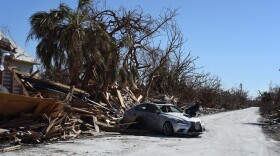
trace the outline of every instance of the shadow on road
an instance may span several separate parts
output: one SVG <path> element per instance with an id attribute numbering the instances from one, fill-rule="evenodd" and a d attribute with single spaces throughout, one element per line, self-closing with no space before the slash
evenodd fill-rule
<path id="1" fill-rule="evenodd" d="M 269 124 L 261 123 L 241 123 L 243 124 L 257 126 L 264 126 Z"/>
<path id="2" fill-rule="evenodd" d="M 201 138 L 201 136 L 195 136 L 185 135 L 179 134 L 175 134 L 171 136 L 165 136 L 163 133 L 149 130 L 132 129 L 128 129 L 123 131 L 119 134 L 131 135 L 136 136 L 146 136 L 150 137 L 167 138 Z"/>

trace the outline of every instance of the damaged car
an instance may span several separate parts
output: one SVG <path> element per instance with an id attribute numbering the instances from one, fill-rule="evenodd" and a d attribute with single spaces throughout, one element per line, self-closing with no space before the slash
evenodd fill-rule
<path id="1" fill-rule="evenodd" d="M 138 105 L 131 108 L 124 113 L 123 122 L 127 123 L 132 122 L 137 122 L 137 128 L 147 129 L 157 131 L 163 132 L 167 136 L 175 134 L 185 134 L 193 136 L 197 136 L 201 134 L 205 131 L 205 125 L 199 118 L 193 117 L 189 115 L 184 113 L 181 109 L 176 106 L 172 104 L 165 104 L 147 103 L 143 103 Z"/>

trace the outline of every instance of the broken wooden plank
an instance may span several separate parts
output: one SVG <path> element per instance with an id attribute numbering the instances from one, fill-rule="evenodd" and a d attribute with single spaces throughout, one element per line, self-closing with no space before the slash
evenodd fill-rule
<path id="1" fill-rule="evenodd" d="M 144 97 L 141 95 L 136 99 L 139 101 Z"/>
<path id="2" fill-rule="evenodd" d="M 109 100 L 109 93 L 106 92 L 106 94 L 103 93 L 103 95 L 104 99 L 108 105 L 112 108 L 112 106 Z"/>
<path id="3" fill-rule="evenodd" d="M 106 110 L 111 111 L 109 108 L 103 106 L 98 103 L 88 99 L 87 101 L 93 104 L 95 104 L 95 105 L 100 107 Z"/>
<path id="4" fill-rule="evenodd" d="M 21 148 L 21 145 L 18 145 L 14 146 L 8 147 L 1 149 L 3 152 L 7 152 L 17 150 Z"/>
<path id="5" fill-rule="evenodd" d="M 105 107 L 107 106 L 107 104 L 102 102 L 99 102 L 99 104 Z"/>
<path id="6" fill-rule="evenodd" d="M 94 116 L 92 116 L 94 125 L 96 132 L 100 132 L 99 126 L 96 124 L 97 120 L 98 119 Z"/>
<path id="7" fill-rule="evenodd" d="M 68 102 L 67 103 L 71 101 L 72 101 L 73 94 L 74 94 L 75 87 L 73 84 L 70 88 L 70 90 L 65 99 L 64 102 Z"/>
<path id="8" fill-rule="evenodd" d="M 34 76 L 40 72 L 40 70 L 38 70 L 36 71 L 29 76 L 29 78 L 33 78 Z"/>
<path id="9" fill-rule="evenodd" d="M 125 111 L 126 107 L 123 100 L 122 96 L 120 92 L 120 90 L 116 90 L 117 92 L 117 96 L 122 108 L 123 108 Z"/>
<path id="10" fill-rule="evenodd" d="M 7 116 L 18 115 L 21 113 L 30 113 L 36 116 L 45 113 L 49 116 L 52 117 L 56 117 L 60 114 L 64 107 L 64 103 L 57 102 L 53 99 L 46 98 L 42 99 L 42 98 L 29 97 L 21 95 L 0 93 L 0 97 L 1 101 L 0 106 L 0 115 Z"/>
<path id="11" fill-rule="evenodd" d="M 22 87 L 23 92 L 25 96 L 29 96 L 29 94 L 26 89 L 22 82 L 18 77 L 14 71 L 15 70 L 12 70 L 13 78 L 14 79 L 15 79 L 18 84 Z"/>
<path id="12" fill-rule="evenodd" d="M 113 128 L 114 126 L 106 124 L 107 123 L 101 123 L 103 122 L 96 121 L 96 124 L 103 127 L 109 127 Z"/>
<path id="13" fill-rule="evenodd" d="M 51 120 L 48 126 L 43 132 L 43 134 L 46 134 L 44 135 L 48 134 L 48 132 L 52 129 L 54 125 L 56 120 L 58 120 L 58 118 L 53 119 L 55 120 Z"/>
<path id="14" fill-rule="evenodd" d="M 83 109 L 72 107 L 66 106 L 72 110 L 74 110 L 74 111 L 87 114 L 94 115 L 94 113 Z"/>
<path id="15" fill-rule="evenodd" d="M 2 134 L 10 131 L 11 130 L 0 128 L 0 134 Z"/>
<path id="16" fill-rule="evenodd" d="M 128 93 L 129 95 L 133 101 L 139 103 L 138 99 L 136 98 L 132 91 L 129 90 Z"/>

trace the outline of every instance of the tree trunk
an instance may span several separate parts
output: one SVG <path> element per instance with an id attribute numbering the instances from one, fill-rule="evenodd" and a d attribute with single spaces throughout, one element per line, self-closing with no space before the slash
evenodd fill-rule
<path id="1" fill-rule="evenodd" d="M 149 93 L 153 80 L 153 76 L 152 74 L 149 78 L 149 82 L 145 89 L 144 94 L 144 95 L 141 102 L 147 102 L 148 100 Z"/>

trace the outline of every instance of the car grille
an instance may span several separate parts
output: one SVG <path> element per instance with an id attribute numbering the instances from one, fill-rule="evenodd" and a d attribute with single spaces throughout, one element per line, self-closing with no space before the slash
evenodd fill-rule
<path id="1" fill-rule="evenodd" d="M 188 132 L 202 132 L 202 127 L 200 122 L 189 122 L 191 123 L 191 127 L 189 128 Z"/>

